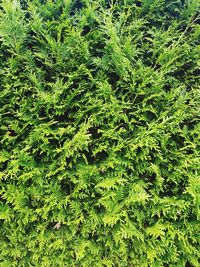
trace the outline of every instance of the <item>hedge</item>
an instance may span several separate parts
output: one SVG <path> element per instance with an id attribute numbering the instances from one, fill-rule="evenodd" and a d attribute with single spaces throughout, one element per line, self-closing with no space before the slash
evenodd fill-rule
<path id="1" fill-rule="evenodd" d="M 200 0 L 171 1 L 157 0 L 121 0 L 116 1 L 96 0 L 45 0 L 20 1 L 2 0 L 0 4 L 0 177 L 0 267 L 26 267 L 30 266 L 43 267 L 99 267 L 103 266 L 130 267 L 199 267 L 200 223 L 200 59 Z"/>

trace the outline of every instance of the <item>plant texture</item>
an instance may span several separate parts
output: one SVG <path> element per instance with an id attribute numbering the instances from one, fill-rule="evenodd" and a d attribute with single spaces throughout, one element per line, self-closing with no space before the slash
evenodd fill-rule
<path id="1" fill-rule="evenodd" d="M 157 0 L 120 0 L 116 1 L 96 0 L 34 0 L 30 1 L 2 0 L 0 4 L 0 224 L 0 267 L 7 267 L 104 267 L 199 267 L 200 225 L 200 81 L 200 0 L 171 1 Z"/>

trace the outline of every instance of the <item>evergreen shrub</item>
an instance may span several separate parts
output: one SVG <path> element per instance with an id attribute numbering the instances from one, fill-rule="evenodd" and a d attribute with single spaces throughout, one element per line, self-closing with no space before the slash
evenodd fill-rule
<path id="1" fill-rule="evenodd" d="M 20 1 L 14 0 L 1 0 L 0 5 L 0 185 L 0 267 L 26 267 L 30 266 L 43 267 L 99 267 L 103 266 L 136 267 L 199 267 L 200 191 L 200 13 L 200 0 L 171 1 L 159 0 L 120 0 L 116 1 L 96 0 L 45 0 Z"/>

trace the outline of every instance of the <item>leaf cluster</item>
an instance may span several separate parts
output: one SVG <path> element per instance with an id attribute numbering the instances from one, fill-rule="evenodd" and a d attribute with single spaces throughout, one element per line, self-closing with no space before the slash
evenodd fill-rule
<path id="1" fill-rule="evenodd" d="M 30 266 L 53 267 L 100 266 L 139 267 L 172 267 L 199 266 L 200 170 L 200 52 L 200 0 L 173 1 L 155 0 L 79 0 L 32 0 L 27 1 L 9 0 L 1 0 L 0 5 L 0 230 L 0 263 L 2 267 L 13 266 L 26 267 Z"/>

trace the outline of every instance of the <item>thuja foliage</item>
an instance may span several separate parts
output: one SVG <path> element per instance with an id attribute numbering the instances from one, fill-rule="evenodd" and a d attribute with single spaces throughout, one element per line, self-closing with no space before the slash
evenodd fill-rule
<path id="1" fill-rule="evenodd" d="M 0 4 L 0 166 L 0 266 L 73 267 L 81 266 L 158 267 L 172 267 L 199 266 L 200 168 L 200 75 L 200 0 L 173 1 L 155 0 L 131 0 L 112 1 L 98 0 L 62 0 L 32 1 L 2 0 Z"/>

